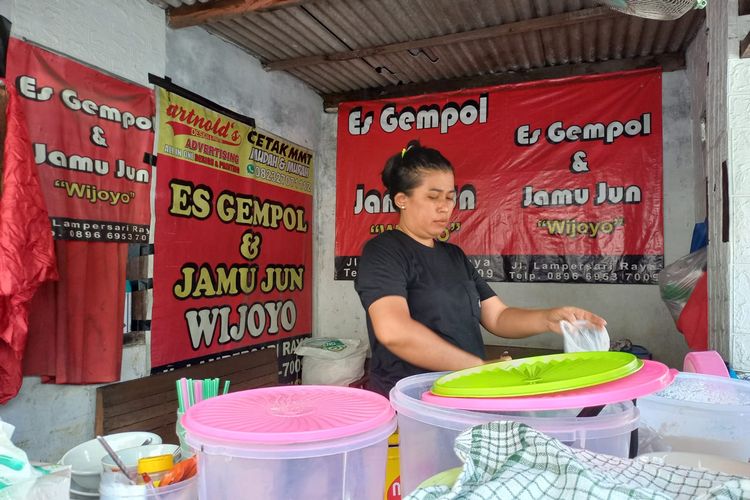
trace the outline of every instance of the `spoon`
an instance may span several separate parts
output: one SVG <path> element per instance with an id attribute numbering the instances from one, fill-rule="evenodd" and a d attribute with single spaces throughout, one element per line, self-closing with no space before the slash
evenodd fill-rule
<path id="1" fill-rule="evenodd" d="M 96 438 L 104 448 L 115 463 L 119 468 L 123 475 L 125 475 L 128 480 L 130 484 L 135 485 L 136 483 L 135 478 L 128 473 L 127 469 L 119 457 L 116 453 L 102 436 L 97 436 Z"/>

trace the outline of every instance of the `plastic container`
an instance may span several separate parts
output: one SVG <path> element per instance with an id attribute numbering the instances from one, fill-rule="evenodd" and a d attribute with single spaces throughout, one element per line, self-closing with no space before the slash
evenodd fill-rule
<path id="1" fill-rule="evenodd" d="M 171 454 L 167 454 L 150 457 L 145 457 L 138 460 L 137 469 L 138 474 L 144 483 L 151 482 L 158 486 L 162 479 L 174 466 L 173 455 Z"/>
<path id="2" fill-rule="evenodd" d="M 445 373 L 427 373 L 405 378 L 398 382 L 390 394 L 391 405 L 397 410 L 400 443 L 401 491 L 404 496 L 413 491 L 423 481 L 443 471 L 462 465 L 453 452 L 454 440 L 464 430 L 472 426 L 499 420 L 512 420 L 522 422 L 571 446 L 625 458 L 629 457 L 631 432 L 638 428 L 639 411 L 630 401 L 608 405 L 597 417 L 576 417 L 580 409 L 527 412 L 514 412 L 505 414 L 444 408 L 422 401 L 420 396 L 430 389 L 434 381 Z"/>
<path id="3" fill-rule="evenodd" d="M 196 476 L 184 481 L 167 486 L 156 488 L 149 488 L 145 485 L 129 485 L 116 482 L 109 482 L 103 477 L 100 486 L 100 500 L 134 500 L 138 499 L 143 500 L 196 500 L 199 498 L 198 493 L 199 477 Z"/>
<path id="4" fill-rule="evenodd" d="M 161 444 L 157 445 L 146 445 L 129 448 L 123 450 L 117 451 L 117 454 L 131 476 L 138 476 L 138 464 L 141 459 L 166 455 L 172 456 L 173 460 L 178 461 L 181 459 L 181 451 L 177 445 L 167 444 Z M 106 455 L 101 460 L 101 483 L 117 483 L 128 484 L 128 480 L 110 456 Z"/>
<path id="5" fill-rule="evenodd" d="M 199 489 L 201 499 L 242 498 L 277 499 L 340 499 L 379 500 L 383 499 L 388 438 L 396 428 L 395 413 L 385 398 L 372 392 L 353 388 L 333 386 L 283 386 L 232 393 L 206 400 L 188 409 L 182 420 L 188 443 L 198 455 Z"/>
<path id="6" fill-rule="evenodd" d="M 713 454 L 746 462 L 750 459 L 750 434 L 747 430 L 747 423 L 750 416 L 750 382 L 735 380 L 730 378 L 690 373 L 679 373 L 672 385 L 661 392 L 639 399 L 638 404 L 641 412 L 642 438 L 647 439 L 650 432 L 657 432 L 643 448 L 643 452 L 676 451 Z"/>

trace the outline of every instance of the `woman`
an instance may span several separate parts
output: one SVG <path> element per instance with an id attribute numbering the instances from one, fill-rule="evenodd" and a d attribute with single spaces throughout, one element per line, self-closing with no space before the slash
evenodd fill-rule
<path id="1" fill-rule="evenodd" d="M 388 160 L 382 173 L 382 180 L 401 218 L 395 230 L 386 232 L 372 239 L 365 245 L 359 264 L 355 286 L 367 315 L 367 326 L 372 352 L 369 387 L 385 396 L 400 378 L 428 371 L 458 370 L 484 364 L 484 351 L 480 324 L 493 334 L 505 338 L 521 338 L 550 331 L 561 333 L 559 321 L 587 320 L 600 327 L 606 325 L 603 319 L 587 311 L 573 307 L 546 309 L 522 309 L 506 306 L 480 276 L 459 247 L 435 239 L 448 227 L 456 198 L 453 166 L 435 149 L 422 147 L 418 141 L 412 141 L 402 151 Z"/>

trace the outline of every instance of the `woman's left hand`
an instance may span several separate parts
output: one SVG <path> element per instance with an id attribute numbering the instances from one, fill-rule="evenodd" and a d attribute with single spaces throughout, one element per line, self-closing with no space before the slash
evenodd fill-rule
<path id="1" fill-rule="evenodd" d="M 577 320 L 585 320 L 600 328 L 604 328 L 607 322 L 601 317 L 586 310 L 575 307 L 566 306 L 547 310 L 546 323 L 550 331 L 561 334 L 560 321 L 565 320 L 572 323 Z"/>

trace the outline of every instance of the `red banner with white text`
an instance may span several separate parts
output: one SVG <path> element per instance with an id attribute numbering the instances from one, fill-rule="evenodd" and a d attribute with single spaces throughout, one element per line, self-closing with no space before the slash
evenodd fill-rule
<path id="1" fill-rule="evenodd" d="M 312 201 L 313 153 L 287 140 L 252 126 L 247 118 L 227 115 L 159 87 L 158 170 L 156 181 L 155 219 L 154 292 L 151 344 L 151 362 L 154 369 L 210 359 L 271 344 L 278 345 L 280 377 L 285 380 L 299 373 L 299 361 L 289 357 L 300 337 L 312 332 Z"/>
<path id="2" fill-rule="evenodd" d="M 6 79 L 16 84 L 28 124 L 34 159 L 39 171 L 41 183 L 55 238 L 67 240 L 144 243 L 149 241 L 151 165 L 144 162 L 144 154 L 152 152 L 154 137 L 152 119 L 154 112 L 154 91 L 104 74 L 79 63 L 11 37 L 9 44 Z"/>
<path id="3" fill-rule="evenodd" d="M 392 228 L 399 220 L 379 175 L 388 157 L 402 150 L 412 138 L 440 151 L 454 165 L 458 201 L 450 225 L 440 238 L 459 245 L 487 281 L 654 284 L 663 265 L 661 69 L 635 71 L 497 86 L 390 100 L 343 103 L 339 108 L 338 125 L 335 269 L 337 279 L 354 279 L 362 246 L 372 236 Z"/>

